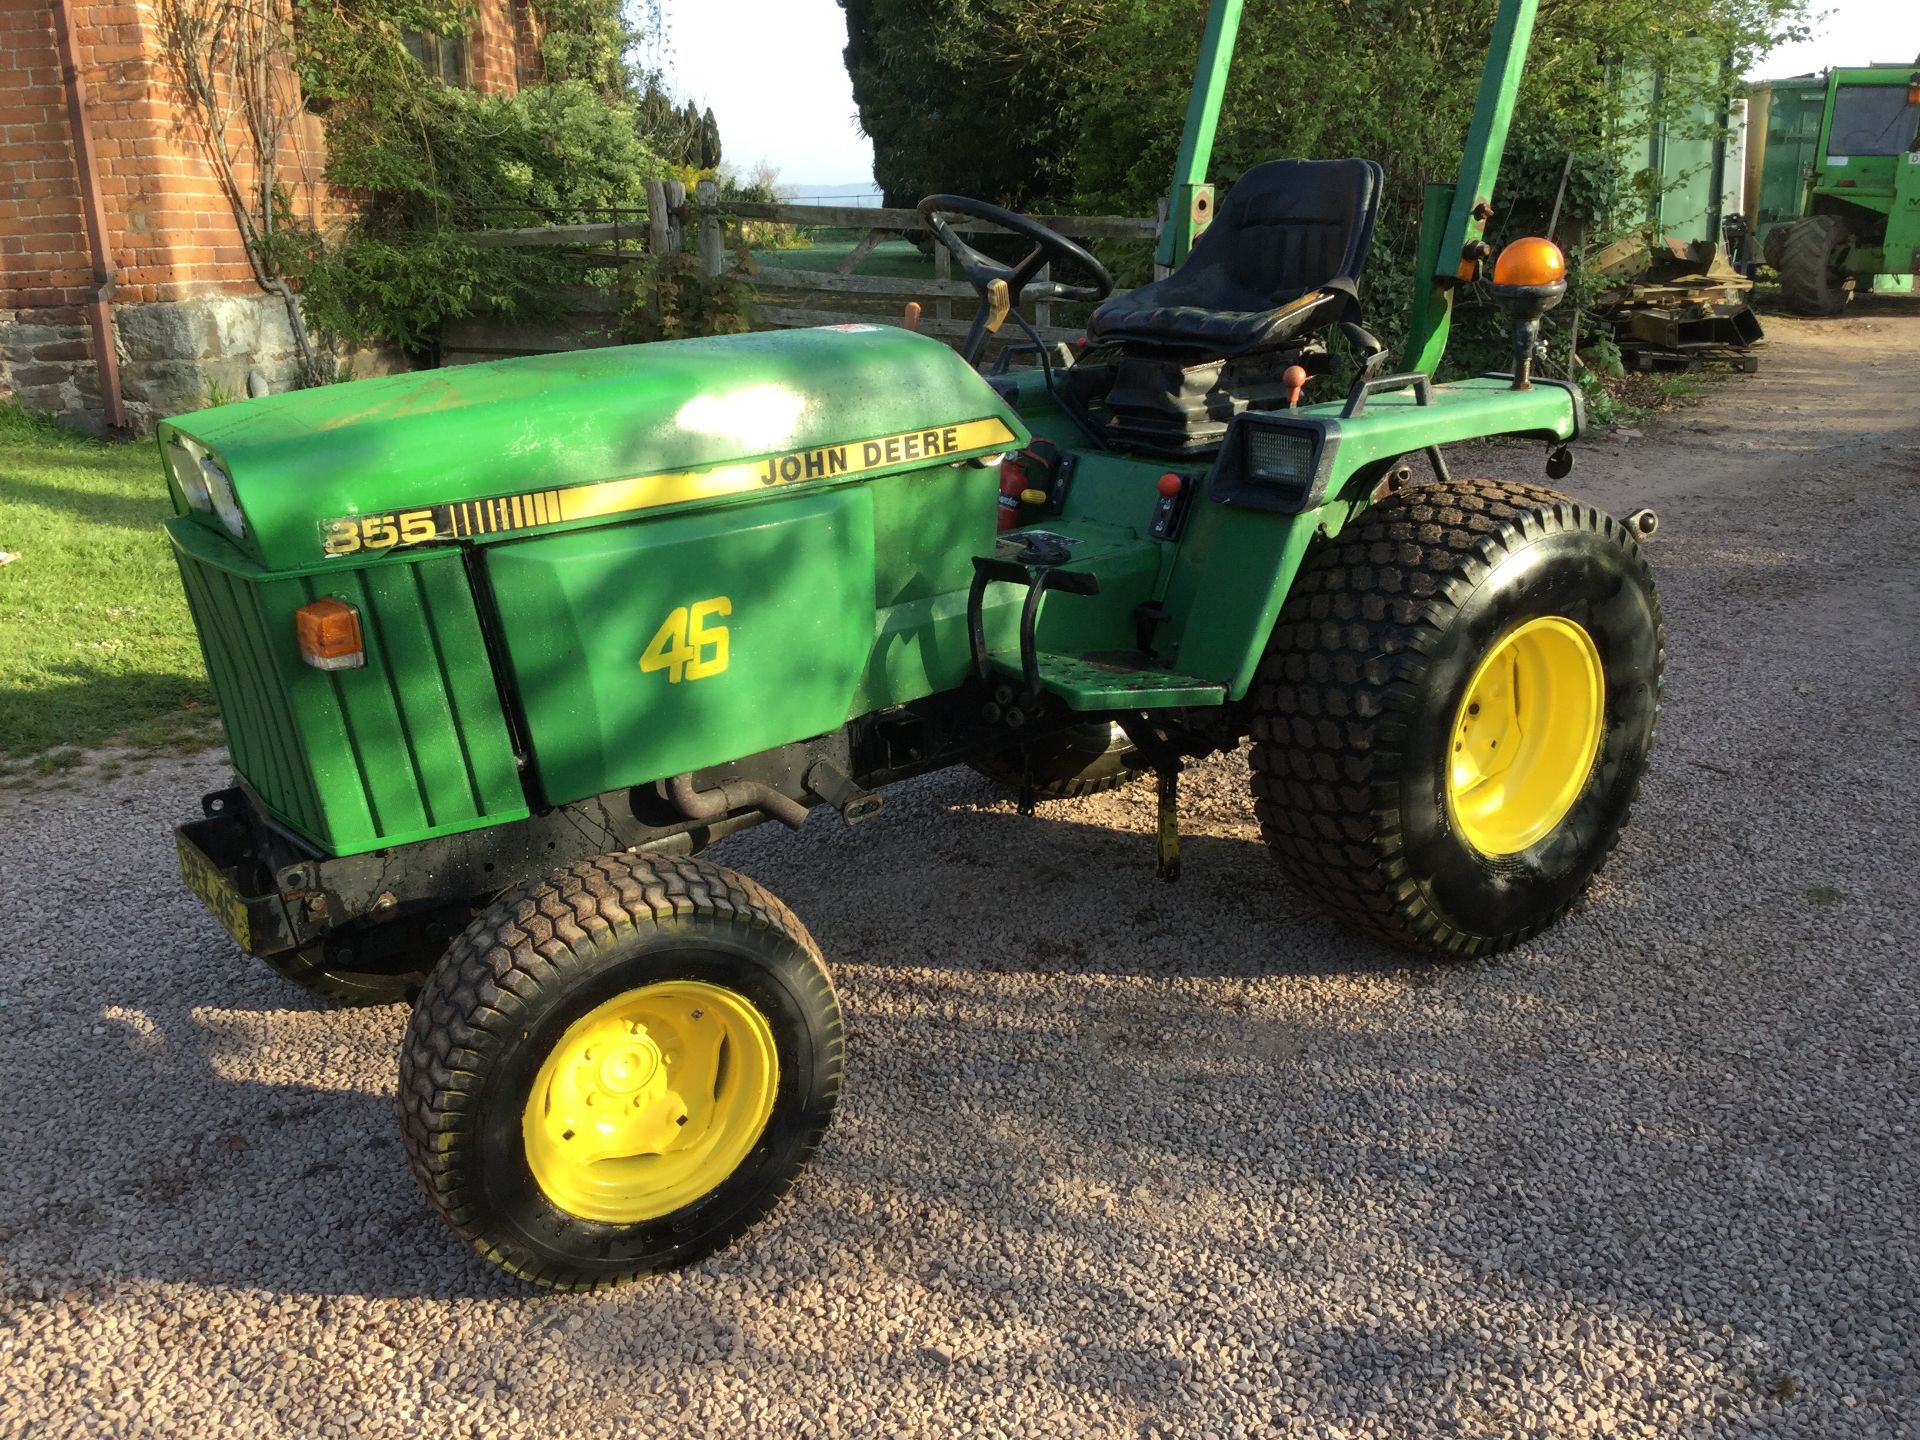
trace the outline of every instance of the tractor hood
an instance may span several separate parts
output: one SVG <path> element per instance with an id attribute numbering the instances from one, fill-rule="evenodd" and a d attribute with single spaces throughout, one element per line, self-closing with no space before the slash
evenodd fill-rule
<path id="1" fill-rule="evenodd" d="M 852 325 L 577 351 L 420 372 L 270 396 L 179 417 L 160 426 L 160 442 L 181 516 L 230 535 L 243 528 L 242 548 L 274 572 L 312 570 L 411 546 L 566 526 L 655 508 L 745 497 L 771 487 L 828 483 L 974 458 L 1023 445 L 1029 437 L 1016 415 L 950 348 L 894 326 Z"/>

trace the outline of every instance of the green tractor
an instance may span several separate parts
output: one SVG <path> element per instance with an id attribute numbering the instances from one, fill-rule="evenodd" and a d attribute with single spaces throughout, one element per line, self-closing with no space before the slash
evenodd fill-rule
<path id="1" fill-rule="evenodd" d="M 983 297 L 964 355 L 900 326 L 851 325 L 525 358 L 262 398 L 170 421 L 159 435 L 177 511 L 168 524 L 240 780 L 177 832 L 184 877 L 244 949 L 323 996 L 412 1003 L 398 1079 L 405 1150 L 433 1208 L 480 1253 L 530 1282 L 584 1290 L 690 1262 L 725 1245 L 776 1206 L 820 1143 L 842 1082 L 842 1019 L 821 953 L 800 919 L 758 883 L 697 856 L 717 838 L 770 819 L 797 829 L 816 807 L 868 824 L 896 780 L 971 763 L 1034 800 L 1152 775 L 1160 801 L 1156 869 L 1176 876 L 1181 767 L 1252 738 L 1252 804 L 1280 872 L 1363 934 L 1442 958 L 1500 952 L 1560 920 L 1612 850 L 1637 792 L 1660 712 L 1664 639 L 1654 584 L 1633 526 L 1539 485 L 1451 478 L 1444 447 L 1489 436 L 1531 436 L 1557 478 L 1583 421 L 1578 391 L 1529 376 L 1539 314 L 1564 291 L 1563 259 L 1546 241 L 1518 241 L 1493 258 L 1482 234 L 1537 0 L 1503 0 L 1458 183 L 1431 188 L 1407 367 L 1389 372 L 1356 298 L 1381 184 L 1370 161 L 1276 162 L 1251 170 L 1216 209 L 1202 178 L 1240 6 L 1215 0 L 1176 178 L 1165 278 L 1120 296 L 1093 255 L 1031 219 L 964 197 L 932 196 L 921 211 Z M 1515 320 L 1512 373 L 1434 384 L 1458 285 L 1485 270 Z M 1098 302 L 1077 357 L 1032 345 L 1037 367 L 983 376 L 975 366 L 991 331 L 1033 298 Z M 1360 366 L 1338 401 L 1299 403 L 1339 328 Z M 996 226 L 1032 249 L 1006 266 L 963 238 Z"/>
<path id="2" fill-rule="evenodd" d="M 1834 70 L 1827 75 L 1812 168 L 1806 176 L 1799 218 L 1769 227 L 1762 238 L 1762 256 L 1778 274 L 1783 304 L 1798 313 L 1817 316 L 1840 314 L 1856 288 L 1882 276 L 1912 276 L 1920 271 L 1920 67 L 1883 66 Z"/>

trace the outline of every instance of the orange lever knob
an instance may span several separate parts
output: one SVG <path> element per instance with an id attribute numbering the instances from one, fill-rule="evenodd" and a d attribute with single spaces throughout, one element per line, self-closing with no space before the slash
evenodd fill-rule
<path id="1" fill-rule="evenodd" d="M 1181 477 L 1173 472 L 1168 472 L 1159 477 L 1157 484 L 1158 492 L 1161 497 L 1170 499 L 1180 495 L 1183 483 Z"/>
<path id="2" fill-rule="evenodd" d="M 1287 391 L 1288 408 L 1297 408 L 1301 394 L 1309 378 L 1308 374 L 1304 368 L 1298 365 L 1291 365 L 1284 370 L 1281 379 Z"/>

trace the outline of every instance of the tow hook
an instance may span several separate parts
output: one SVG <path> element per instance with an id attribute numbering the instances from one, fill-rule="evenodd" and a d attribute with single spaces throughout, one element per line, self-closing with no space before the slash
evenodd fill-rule
<path id="1" fill-rule="evenodd" d="M 818 796 L 837 811 L 849 827 L 877 815 L 886 803 L 883 795 L 862 789 L 830 762 L 821 759 L 809 767 L 803 782 L 808 791 Z"/>
<path id="2" fill-rule="evenodd" d="M 1644 542 L 1654 537 L 1659 527 L 1659 520 L 1654 510 L 1650 507 L 1641 507 L 1626 516 L 1624 523 L 1636 539 Z"/>

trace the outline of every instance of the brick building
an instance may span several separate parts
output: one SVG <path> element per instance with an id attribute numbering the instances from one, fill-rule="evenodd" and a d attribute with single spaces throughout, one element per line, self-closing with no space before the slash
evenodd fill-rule
<path id="1" fill-rule="evenodd" d="M 115 419 L 141 433 L 167 415 L 201 407 L 211 395 L 244 396 L 251 382 L 285 389 L 300 370 L 283 299 L 257 284 L 235 218 L 161 37 L 159 0 L 0 0 L 0 397 L 12 396 L 28 409 L 98 432 Z M 464 39 L 409 35 L 409 47 L 428 70 L 448 82 L 510 93 L 539 71 L 537 20 L 531 0 L 482 0 L 473 29 Z M 321 121 L 303 113 L 280 154 L 280 173 L 298 208 L 325 213 Z M 99 364 L 101 333 L 111 337 L 113 364 Z"/>

